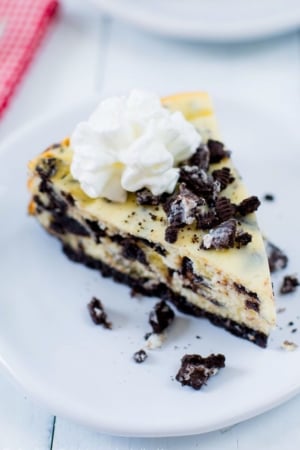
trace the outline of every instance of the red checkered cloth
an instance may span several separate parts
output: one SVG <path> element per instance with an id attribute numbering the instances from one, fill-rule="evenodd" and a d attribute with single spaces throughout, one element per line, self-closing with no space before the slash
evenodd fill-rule
<path id="1" fill-rule="evenodd" d="M 58 4 L 58 0 L 0 0 L 0 116 L 6 107 L 17 84 L 21 78 L 46 30 L 47 26 L 57 10 Z"/>

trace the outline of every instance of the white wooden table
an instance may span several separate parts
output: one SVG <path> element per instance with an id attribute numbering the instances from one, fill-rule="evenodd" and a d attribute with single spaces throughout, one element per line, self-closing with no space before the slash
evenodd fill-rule
<path id="1" fill-rule="evenodd" d="M 176 42 L 142 33 L 118 22 L 101 16 L 84 2 L 69 0 L 64 1 L 60 16 L 49 32 L 13 99 L 9 109 L 0 121 L 0 141 L 29 120 L 95 93 L 109 95 L 127 91 L 133 87 L 145 88 L 164 94 L 185 90 L 206 89 L 214 96 L 222 93 L 256 105 L 265 110 L 269 109 L 294 118 L 300 117 L 300 31 L 258 43 L 215 45 Z M 141 450 L 252 449 L 300 449 L 300 396 L 268 413 L 233 427 L 204 435 L 183 438 L 133 439 L 105 436 L 80 426 L 60 417 L 55 417 L 43 407 L 34 403 L 4 375 L 0 374 L 0 450 L 92 450 L 96 449 L 115 450 Z"/>

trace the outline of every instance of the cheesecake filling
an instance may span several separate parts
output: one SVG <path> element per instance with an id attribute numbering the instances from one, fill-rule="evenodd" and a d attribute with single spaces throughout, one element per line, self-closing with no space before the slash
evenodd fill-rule
<path id="1" fill-rule="evenodd" d="M 83 211 L 79 214 L 77 209 L 68 198 L 61 193 L 54 190 L 53 186 L 49 183 L 46 189 L 42 182 L 39 191 L 34 197 L 37 216 L 41 224 L 51 233 L 57 236 L 61 241 L 66 249 L 71 249 L 75 253 L 84 255 L 95 261 L 102 262 L 119 272 L 139 281 L 142 290 L 158 290 L 163 285 L 179 296 L 184 297 L 188 302 L 217 316 L 235 321 L 255 330 L 259 330 L 267 335 L 272 325 L 265 320 L 260 311 L 260 299 L 256 292 L 247 290 L 241 283 L 239 279 L 230 279 L 221 270 L 217 271 L 208 264 L 202 264 L 201 274 L 195 269 L 192 261 L 187 257 L 183 257 L 175 250 L 171 252 L 166 248 L 130 234 L 122 233 L 117 229 L 104 222 L 100 222 L 90 216 L 84 216 Z"/>

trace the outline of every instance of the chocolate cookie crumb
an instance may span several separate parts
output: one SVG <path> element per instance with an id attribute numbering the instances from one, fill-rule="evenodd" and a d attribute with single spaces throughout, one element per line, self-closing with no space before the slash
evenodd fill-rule
<path id="1" fill-rule="evenodd" d="M 102 304 L 100 300 L 95 297 L 94 296 L 90 302 L 87 306 L 91 317 L 93 321 L 96 325 L 101 325 L 105 328 L 108 329 L 112 329 L 112 324 L 111 322 L 107 320 L 107 315 Z"/>
<path id="2" fill-rule="evenodd" d="M 227 197 L 219 197 L 216 202 L 215 207 L 217 215 L 219 218 L 221 222 L 225 221 L 231 218 L 235 215 L 236 210 L 236 206 L 233 204 L 231 202 Z"/>
<path id="3" fill-rule="evenodd" d="M 267 253 L 269 265 L 270 270 L 272 273 L 278 270 L 283 269 L 287 266 L 288 262 L 288 258 L 281 249 L 274 245 L 274 244 L 267 240 L 265 240 L 266 253 Z"/>
<path id="4" fill-rule="evenodd" d="M 283 308 L 278 308 L 277 310 L 277 314 L 280 314 L 286 311 L 286 308 L 282 307 Z"/>
<path id="5" fill-rule="evenodd" d="M 210 162 L 211 164 L 220 162 L 222 159 L 230 157 L 230 152 L 226 150 L 225 151 L 225 147 L 223 143 L 215 140 L 209 139 L 207 143 L 208 148 L 210 153 Z"/>
<path id="6" fill-rule="evenodd" d="M 219 224 L 219 220 L 217 216 L 215 211 L 211 210 L 198 215 L 197 214 L 196 220 L 198 229 L 206 230 L 214 227 L 218 225 Z"/>
<path id="7" fill-rule="evenodd" d="M 160 202 L 160 196 L 154 196 L 151 192 L 151 191 L 145 188 L 136 192 L 136 201 L 138 205 L 146 205 L 157 206 Z"/>
<path id="8" fill-rule="evenodd" d="M 252 235 L 246 232 L 244 232 L 238 231 L 235 238 L 235 243 L 237 248 L 240 248 L 247 245 L 252 241 Z"/>
<path id="9" fill-rule="evenodd" d="M 191 387 L 196 390 L 199 390 L 207 381 L 211 376 L 216 374 L 220 368 L 225 368 L 225 356 L 221 354 L 212 354 L 205 358 L 197 354 L 187 354 L 183 356 L 181 362 L 181 366 L 176 376 L 176 380 L 181 383 L 182 386 L 187 385 Z"/>
<path id="10" fill-rule="evenodd" d="M 298 279 L 296 276 L 292 275 L 288 275 L 283 278 L 283 280 L 282 284 L 280 288 L 280 293 L 282 294 L 286 294 L 294 292 L 299 284 L 300 284 Z"/>
<path id="11" fill-rule="evenodd" d="M 196 151 L 188 161 L 188 165 L 194 166 L 198 166 L 199 168 L 204 170 L 207 171 L 209 167 L 210 155 L 210 153 L 208 147 L 204 144 L 199 146 L 199 147 Z"/>
<path id="12" fill-rule="evenodd" d="M 267 201 L 274 201 L 275 199 L 274 195 L 269 193 L 268 193 L 264 195 L 263 199 Z"/>
<path id="13" fill-rule="evenodd" d="M 261 204 L 259 199 L 255 196 L 251 196 L 243 200 L 237 207 L 238 213 L 244 216 L 251 213 L 255 212 Z"/>
<path id="14" fill-rule="evenodd" d="M 204 235 L 201 247 L 203 249 L 209 250 L 210 249 L 226 249 L 230 248 L 234 246 L 236 231 L 236 219 L 229 219 L 210 231 L 208 234 Z"/>
<path id="15" fill-rule="evenodd" d="M 141 349 L 133 354 L 133 358 L 136 363 L 142 363 L 146 360 L 148 356 L 145 350 Z"/>
<path id="16" fill-rule="evenodd" d="M 216 170 L 215 169 L 212 173 L 214 180 L 219 181 L 221 190 L 223 190 L 236 179 L 231 174 L 230 168 L 226 167 L 223 167 L 223 168 Z"/>
<path id="17" fill-rule="evenodd" d="M 155 305 L 153 310 L 150 313 L 149 318 L 149 322 L 152 327 L 153 331 L 158 334 L 164 331 L 173 321 L 175 316 L 174 312 L 164 300 L 162 300 Z"/>

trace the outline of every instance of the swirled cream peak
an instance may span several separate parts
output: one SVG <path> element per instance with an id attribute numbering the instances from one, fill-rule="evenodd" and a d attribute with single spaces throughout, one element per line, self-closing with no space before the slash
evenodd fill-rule
<path id="1" fill-rule="evenodd" d="M 148 92 L 134 90 L 127 96 L 110 98 L 101 102 L 87 121 L 78 124 L 71 136 L 71 144 L 73 151 L 73 157 L 71 167 L 72 176 L 80 182 L 81 187 L 86 194 L 92 198 L 103 197 L 116 202 L 125 202 L 128 192 L 134 192 L 142 188 L 147 188 L 155 195 L 159 195 L 165 192 L 172 193 L 179 178 L 178 164 L 192 155 L 201 142 L 201 138 L 199 134 L 180 112 L 171 112 L 163 107 L 158 96 Z"/>

